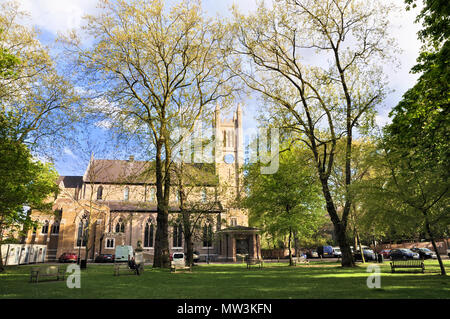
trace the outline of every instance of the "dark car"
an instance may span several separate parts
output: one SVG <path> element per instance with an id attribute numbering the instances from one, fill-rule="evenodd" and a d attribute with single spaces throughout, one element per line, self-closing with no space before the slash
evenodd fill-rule
<path id="1" fill-rule="evenodd" d="M 411 251 L 412 251 L 419 254 L 419 257 L 422 259 L 436 259 L 437 257 L 436 253 L 431 250 L 427 248 L 412 248 Z"/>
<path id="2" fill-rule="evenodd" d="M 95 262 L 98 263 L 103 263 L 114 262 L 114 255 L 110 254 L 100 254 L 95 258 Z"/>
<path id="3" fill-rule="evenodd" d="M 414 252 L 409 249 L 403 248 L 399 248 L 401 249 L 392 249 L 390 253 L 390 258 L 391 260 L 404 259 L 420 259 L 419 254 Z"/>
<path id="4" fill-rule="evenodd" d="M 61 263 L 73 262 L 77 262 L 77 254 L 73 253 L 65 252 L 59 257 L 58 261 Z"/>
<path id="5" fill-rule="evenodd" d="M 392 250 L 388 249 L 385 249 L 381 251 L 380 254 L 383 255 L 384 258 L 389 258 L 390 256 L 390 251 Z"/>
<path id="6" fill-rule="evenodd" d="M 372 249 L 364 249 L 363 247 L 363 253 L 365 261 L 376 261 L 376 256 Z M 355 260 L 357 261 L 360 260 L 362 261 L 362 257 L 360 251 L 358 250 L 356 250 L 353 255 Z"/>

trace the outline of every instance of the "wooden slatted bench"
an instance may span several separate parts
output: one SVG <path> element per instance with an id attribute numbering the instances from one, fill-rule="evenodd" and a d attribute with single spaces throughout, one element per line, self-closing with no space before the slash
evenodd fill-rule
<path id="1" fill-rule="evenodd" d="M 125 272 L 129 274 L 139 275 L 143 272 L 143 268 L 142 264 L 140 264 L 138 265 L 139 269 L 139 272 L 135 269 L 130 268 L 128 264 L 129 263 L 115 263 L 114 266 L 114 276 L 119 276 L 121 272 Z"/>
<path id="2" fill-rule="evenodd" d="M 33 282 L 38 283 L 40 278 L 48 277 L 52 277 L 56 278 L 56 281 L 63 280 L 64 280 L 66 270 L 64 266 L 48 265 L 39 265 L 41 266 L 33 267 L 31 268 L 30 281 L 31 282 Z"/>
<path id="3" fill-rule="evenodd" d="M 176 264 L 172 264 L 171 267 L 171 272 L 177 272 L 177 270 L 186 271 L 192 272 L 192 267 L 190 266 L 180 265 Z"/>
<path id="4" fill-rule="evenodd" d="M 259 266 L 260 269 L 263 268 L 263 263 L 262 259 L 250 258 L 248 258 L 247 261 L 247 269 L 250 269 L 252 265 L 253 266 Z"/>
<path id="5" fill-rule="evenodd" d="M 298 264 L 309 264 L 309 260 L 304 257 L 300 257 L 296 258 L 292 258 L 294 259 L 292 261 L 294 266 L 296 266 Z"/>
<path id="6" fill-rule="evenodd" d="M 416 260 L 412 259 L 414 260 L 392 260 L 390 264 L 391 266 L 391 272 L 394 273 L 396 269 L 401 268 L 411 269 L 412 268 L 417 268 L 422 269 L 422 273 L 424 273 L 425 269 L 424 263 L 423 260 Z"/>

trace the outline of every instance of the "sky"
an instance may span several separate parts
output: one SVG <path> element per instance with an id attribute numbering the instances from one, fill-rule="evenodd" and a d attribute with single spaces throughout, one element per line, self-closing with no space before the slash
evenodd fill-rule
<path id="1" fill-rule="evenodd" d="M 409 72 L 411 68 L 415 64 L 421 44 L 417 38 L 417 33 L 421 26 L 413 22 L 419 11 L 419 8 L 409 11 L 404 10 L 403 0 L 376 0 L 394 2 L 401 8 L 400 12 L 392 15 L 391 19 L 392 27 L 391 34 L 396 40 L 399 47 L 402 51 L 398 58 L 401 64 L 399 69 L 393 70 L 387 69 L 386 72 L 389 78 L 389 87 L 394 91 L 388 95 L 383 104 L 378 107 L 377 124 L 382 126 L 389 122 L 388 113 L 401 99 L 406 90 L 415 84 L 417 76 Z M 64 33 L 71 29 L 78 29 L 82 24 L 84 14 L 96 14 L 96 0 L 18 0 L 22 9 L 28 12 L 31 16 L 24 23 L 37 27 L 40 31 L 40 41 L 50 44 L 54 40 L 58 33 Z M 243 13 L 251 11 L 256 7 L 255 0 L 203 0 L 202 4 L 206 12 L 211 15 L 229 16 L 229 9 L 235 2 Z M 71 165 L 79 160 L 76 151 L 66 147 L 61 157 L 55 164 L 58 171 L 61 175 L 83 174 L 78 165 Z M 244 130 L 255 126 L 254 114 L 255 116 L 256 100 L 243 101 Z M 0 0 L 1 4 L 7 0 Z M 169 4 L 174 1 L 168 0 Z"/>

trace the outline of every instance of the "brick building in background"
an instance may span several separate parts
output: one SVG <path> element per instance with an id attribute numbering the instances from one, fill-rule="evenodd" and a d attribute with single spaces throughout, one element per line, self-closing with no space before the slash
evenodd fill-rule
<path id="1" fill-rule="evenodd" d="M 98 254 L 114 254 L 116 245 L 130 245 L 136 248 L 139 241 L 144 251 L 144 256 L 147 261 L 152 261 L 155 243 L 157 208 L 154 163 L 145 161 L 136 161 L 132 156 L 127 160 L 113 160 L 92 158 L 83 176 L 61 176 L 58 181 L 60 189 L 54 202 L 55 215 L 51 216 L 33 210 L 31 217 L 38 221 L 40 226 L 29 231 L 25 240 L 26 244 L 47 244 L 47 261 L 56 260 L 63 252 L 74 252 L 84 258 L 88 246 L 88 260 L 94 260 Z M 242 182 L 243 147 L 242 112 L 239 105 L 232 120 L 221 120 L 219 108 L 216 108 L 214 126 L 215 140 L 214 163 L 184 163 L 184 172 L 186 176 L 187 207 L 199 217 L 194 240 L 194 250 L 200 254 L 200 258 L 208 256 L 220 261 L 236 261 L 236 254 L 247 254 L 255 258 L 261 258 L 260 249 L 260 237 L 257 229 L 248 227 L 248 217 L 246 211 L 236 207 L 236 198 L 240 195 Z M 177 187 L 175 183 L 171 188 L 169 219 L 169 244 L 171 252 L 184 251 L 184 244 Z M 86 228 L 89 235 L 85 236 Z M 175 175 L 171 180 L 176 181 Z"/>

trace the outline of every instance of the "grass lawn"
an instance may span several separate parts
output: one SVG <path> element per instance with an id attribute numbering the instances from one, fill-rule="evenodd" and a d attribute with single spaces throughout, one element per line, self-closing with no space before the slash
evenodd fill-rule
<path id="1" fill-rule="evenodd" d="M 195 266 L 192 273 L 171 273 L 167 270 L 152 269 L 149 265 L 141 276 L 125 275 L 113 276 L 113 264 L 96 265 L 89 264 L 88 269 L 81 272 L 81 289 L 68 289 L 65 281 L 53 281 L 34 283 L 29 283 L 31 265 L 9 267 L 7 271 L 0 274 L 0 299 L 11 298 L 81 298 L 94 299 L 99 298 L 198 299 L 222 299 L 237 298 L 258 299 L 335 298 L 450 298 L 450 278 L 440 276 L 437 261 L 426 261 L 426 274 L 412 272 L 417 270 L 407 270 L 403 273 L 391 274 L 388 261 L 381 265 L 381 289 L 369 289 L 365 283 L 369 274 L 366 270 L 367 264 L 350 269 L 342 269 L 338 263 L 313 261 L 308 265 L 290 267 L 285 263 L 266 263 L 263 269 L 254 268 L 247 271 L 245 264 L 215 264 Z M 450 272 L 450 261 L 445 259 L 446 269 Z"/>

